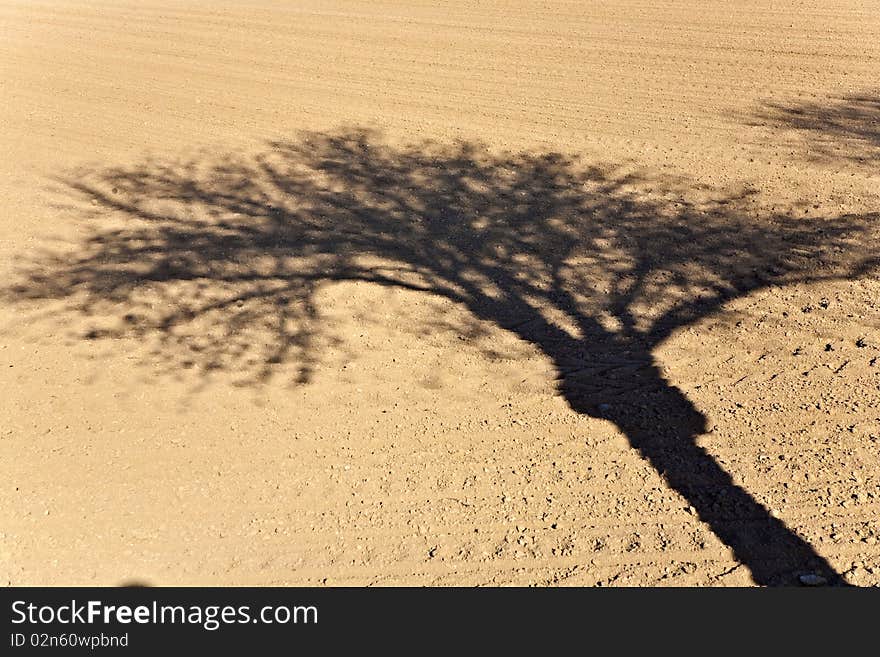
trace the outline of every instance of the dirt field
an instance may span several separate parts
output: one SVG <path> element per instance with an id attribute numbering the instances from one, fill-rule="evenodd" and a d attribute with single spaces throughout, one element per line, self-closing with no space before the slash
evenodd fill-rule
<path id="1" fill-rule="evenodd" d="M 880 1 L 546 0 L 235 1 L 0 1 L 0 584 L 437 585 L 880 585 Z"/>

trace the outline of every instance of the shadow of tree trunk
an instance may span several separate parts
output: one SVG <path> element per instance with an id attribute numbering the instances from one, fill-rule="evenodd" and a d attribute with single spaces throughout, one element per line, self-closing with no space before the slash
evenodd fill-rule
<path id="1" fill-rule="evenodd" d="M 536 319 L 513 329 L 521 338 L 537 345 L 553 359 L 560 374 L 560 390 L 573 411 L 613 422 L 627 438 L 629 443 L 696 512 L 698 516 L 732 552 L 735 559 L 749 568 L 756 584 L 772 586 L 797 584 L 800 574 L 818 575 L 831 586 L 845 586 L 846 582 L 812 547 L 736 483 L 714 458 L 695 442 L 706 430 L 706 418 L 682 392 L 663 377 L 650 352 L 638 349 L 637 343 L 622 341 L 593 322 L 584 330 L 585 340 L 574 340 Z"/>
<path id="2" fill-rule="evenodd" d="M 662 377 L 653 352 L 672 332 L 717 311 L 726 301 L 765 287 L 867 275 L 876 269 L 877 216 L 806 219 L 779 214 L 757 218 L 740 208 L 746 194 L 720 196 L 688 188 L 687 182 L 652 178 L 611 166 L 590 165 L 560 153 L 493 153 L 480 144 L 389 146 L 369 131 L 350 130 L 273 143 L 258 156 L 211 156 L 174 162 L 147 161 L 136 167 L 80 171 L 59 180 L 71 214 L 84 215 L 89 232 L 68 251 L 32 253 L 21 263 L 20 280 L 4 290 L 6 301 L 64 300 L 68 314 L 88 318 L 116 316 L 115 327 L 90 330 L 80 338 L 131 336 L 153 343 L 150 367 L 197 367 L 206 377 L 218 369 L 239 373 L 255 386 L 289 363 L 298 365 L 297 381 L 307 384 L 323 342 L 316 292 L 327 282 L 360 281 L 440 295 L 468 309 L 472 314 L 537 346 L 556 365 L 561 393 L 574 411 L 611 421 L 749 569 L 758 585 L 793 584 L 800 572 L 817 572 L 833 585 L 845 582 L 814 549 L 739 486 L 695 440 L 705 431 L 705 419 L 682 392 Z"/>
<path id="3" fill-rule="evenodd" d="M 817 574 L 831 585 L 846 585 L 845 580 L 806 542 L 733 481 L 730 475 L 695 440 L 705 432 L 705 418 L 678 388 L 664 380 L 653 364 L 647 362 L 642 371 L 644 382 L 642 403 L 613 404 L 601 415 L 616 424 L 627 437 L 629 442 L 695 510 L 699 518 L 709 526 L 718 538 L 730 548 L 736 560 L 748 566 L 755 582 L 762 585 L 795 585 L 799 574 Z M 580 393 L 580 387 L 573 383 L 565 386 L 567 399 L 574 410 L 589 413 L 591 406 Z"/>

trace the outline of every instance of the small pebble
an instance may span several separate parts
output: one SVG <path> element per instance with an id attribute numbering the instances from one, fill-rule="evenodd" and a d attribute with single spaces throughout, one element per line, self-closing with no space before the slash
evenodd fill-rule
<path id="1" fill-rule="evenodd" d="M 806 586 L 824 586 L 827 582 L 826 578 L 818 574 L 812 573 L 807 573 L 799 576 L 800 583 Z"/>

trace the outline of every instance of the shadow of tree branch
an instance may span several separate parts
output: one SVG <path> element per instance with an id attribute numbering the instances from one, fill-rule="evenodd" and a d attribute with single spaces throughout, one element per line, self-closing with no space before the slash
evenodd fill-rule
<path id="1" fill-rule="evenodd" d="M 806 143 L 809 150 L 809 158 L 813 160 L 848 160 L 863 163 L 880 161 L 880 95 L 866 92 L 833 98 L 826 102 L 809 102 L 791 103 L 769 102 L 764 104 L 748 122 L 753 125 L 763 125 L 768 124 L 774 128 L 791 130 Z"/>
<path id="2" fill-rule="evenodd" d="M 154 358 L 173 365 L 247 372 L 254 384 L 269 377 L 279 363 L 297 363 L 299 382 L 307 382 L 326 336 L 315 297 L 323 285 L 341 281 L 359 281 L 437 294 L 465 307 L 475 317 L 509 331 L 538 347 L 557 367 L 560 391 L 575 411 L 614 421 L 633 445 L 697 511 L 761 584 L 790 584 L 800 571 L 818 572 L 832 584 L 845 582 L 821 556 L 745 491 L 695 441 L 705 430 L 705 417 L 659 370 L 653 352 L 672 332 L 718 310 L 728 300 L 767 286 L 869 275 L 880 263 L 873 252 L 879 216 L 846 216 L 812 219 L 776 214 L 758 219 L 739 209 L 744 194 L 692 201 L 683 182 L 650 179 L 617 167 L 589 165 L 562 153 L 492 153 L 479 143 L 388 145 L 369 130 L 346 130 L 275 142 L 257 156 L 211 156 L 194 160 L 77 172 L 59 181 L 74 201 L 91 203 L 90 232 L 69 252 L 43 251 L 22 264 L 21 280 L 4 291 L 6 301 L 62 299 L 70 313 L 87 317 L 117 315 L 117 328 L 92 331 L 86 338 L 124 335 L 159 340 Z"/>

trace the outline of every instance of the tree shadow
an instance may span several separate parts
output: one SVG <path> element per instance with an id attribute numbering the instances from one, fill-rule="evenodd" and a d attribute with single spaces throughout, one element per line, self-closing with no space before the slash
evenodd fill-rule
<path id="1" fill-rule="evenodd" d="M 764 104 L 748 122 L 752 125 L 769 125 L 773 127 L 793 130 L 807 145 L 811 160 L 835 160 L 840 159 L 863 163 L 880 161 L 880 95 L 873 93 L 861 93 L 832 98 L 825 102 L 812 102 L 790 103 L 769 102 Z"/>
<path id="2" fill-rule="evenodd" d="M 638 450 L 750 570 L 758 585 L 796 583 L 799 572 L 815 572 L 833 585 L 845 582 L 820 555 L 737 484 L 695 440 L 706 428 L 703 414 L 663 376 L 652 353 L 672 332 L 714 312 L 726 301 L 764 287 L 867 275 L 879 264 L 870 247 L 876 237 L 878 216 L 807 219 L 777 214 L 756 219 L 740 208 L 748 193 L 690 201 L 683 181 L 652 179 L 617 167 L 588 165 L 561 153 L 493 153 L 480 144 L 389 146 L 368 130 L 345 130 L 274 143 L 256 157 L 207 155 L 193 160 L 84 171 L 60 180 L 76 208 L 91 207 L 90 229 L 71 252 L 43 251 L 22 264 L 21 281 L 5 290 L 7 301 L 62 300 L 67 310 L 57 317 L 116 315 L 118 324 L 80 337 L 132 336 L 159 341 L 151 358 L 171 366 L 247 373 L 253 383 L 266 379 L 283 363 L 297 363 L 297 380 L 306 383 L 326 338 L 315 296 L 324 285 L 341 281 L 359 281 L 440 295 L 466 308 L 475 317 L 502 328 L 538 347 L 556 365 L 560 391 L 575 411 L 614 422 Z"/>

